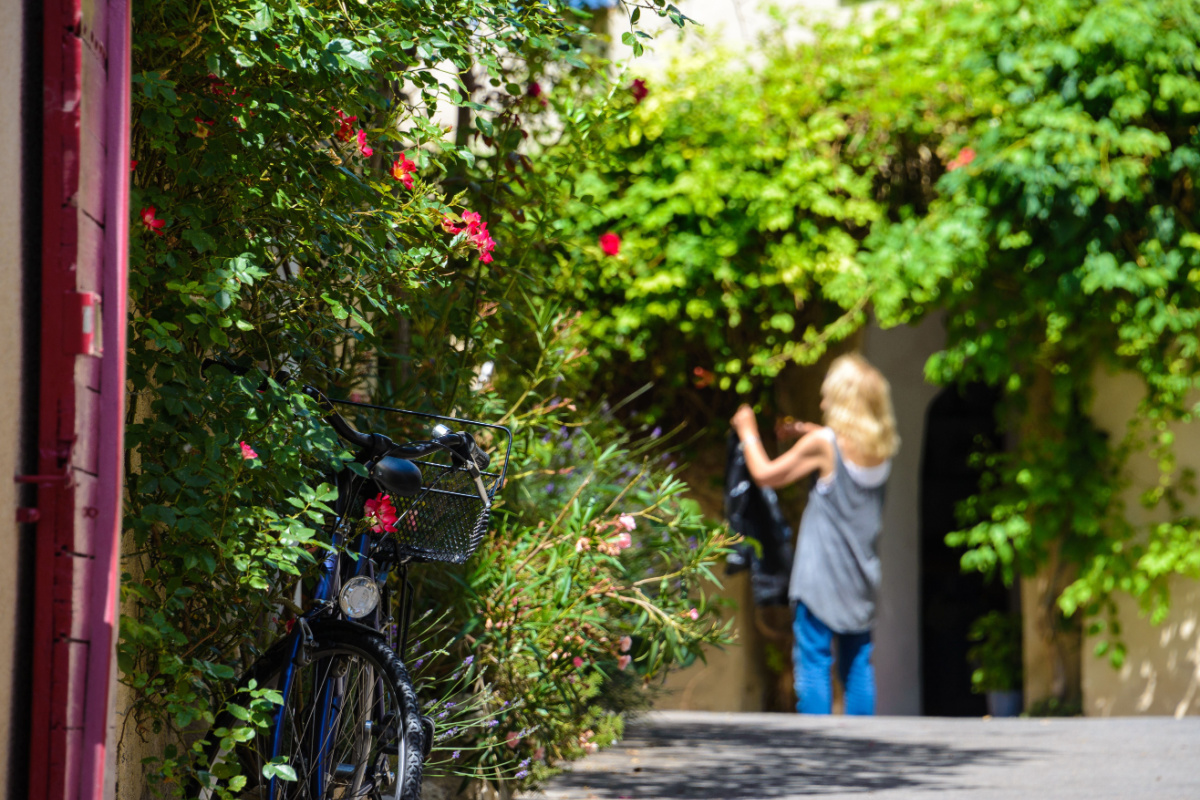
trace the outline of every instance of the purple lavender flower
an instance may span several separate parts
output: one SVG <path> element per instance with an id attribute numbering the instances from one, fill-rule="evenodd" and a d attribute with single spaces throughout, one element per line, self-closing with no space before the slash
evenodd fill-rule
<path id="1" fill-rule="evenodd" d="M 421 668 L 424 662 L 424 658 L 420 658 L 413 664 L 413 670 Z"/>
<path id="2" fill-rule="evenodd" d="M 656 426 L 650 433 L 650 437 L 653 439 L 658 439 L 662 434 L 662 429 L 660 426 Z"/>
<path id="3" fill-rule="evenodd" d="M 437 719 L 441 719 L 445 718 L 448 714 L 448 711 L 443 711 L 438 714 L 437 715 Z"/>
<path id="4" fill-rule="evenodd" d="M 458 750 L 454 750 L 451 756 L 452 760 L 457 760 L 460 756 L 460 751 Z"/>
<path id="5" fill-rule="evenodd" d="M 553 437 L 553 432 L 547 432 L 541 440 L 543 444 L 549 443 Z"/>
<path id="6" fill-rule="evenodd" d="M 522 769 L 515 774 L 514 779 L 521 779 L 529 775 L 528 770 Z"/>
<path id="7" fill-rule="evenodd" d="M 546 494 L 554 494 L 556 490 L 555 484 L 552 482 L 546 484 Z"/>
<path id="8" fill-rule="evenodd" d="M 526 758 L 518 764 L 518 768 L 524 768 L 528 766 L 531 762 L 531 758 Z"/>
<path id="9" fill-rule="evenodd" d="M 445 709 L 452 709 L 456 706 L 456 702 L 447 702 L 444 706 Z"/>
<path id="10" fill-rule="evenodd" d="M 492 728 L 499 724 L 497 719 L 491 719 L 486 722 L 486 727 Z"/>
<path id="11" fill-rule="evenodd" d="M 462 666 L 465 667 L 469 666 L 473 663 L 474 657 L 473 655 L 468 655 L 464 660 Z"/>

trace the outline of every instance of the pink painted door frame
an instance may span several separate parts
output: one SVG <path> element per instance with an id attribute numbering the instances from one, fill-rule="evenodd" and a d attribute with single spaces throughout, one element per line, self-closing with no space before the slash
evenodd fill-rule
<path id="1" fill-rule="evenodd" d="M 113 794 L 113 718 L 123 463 L 124 373 L 129 179 L 130 8 L 128 0 L 46 0 L 43 6 L 43 158 L 41 330 L 37 476 L 26 476 L 39 484 L 33 642 L 30 798 L 100 800 Z"/>

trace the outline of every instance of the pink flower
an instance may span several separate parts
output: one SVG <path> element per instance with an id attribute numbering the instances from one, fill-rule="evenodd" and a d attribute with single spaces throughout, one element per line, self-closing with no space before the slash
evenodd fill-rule
<path id="1" fill-rule="evenodd" d="M 545 746 L 540 746 L 533 752 L 533 758 L 538 761 L 544 760 L 545 756 Z"/>
<path id="2" fill-rule="evenodd" d="M 342 142 L 349 142 L 354 138 L 353 123 L 357 121 L 357 116 L 347 116 L 341 111 L 337 109 L 332 109 L 337 117 L 338 130 L 333 135 Z"/>
<path id="3" fill-rule="evenodd" d="M 617 660 L 618 668 L 623 671 L 628 666 L 632 659 L 630 655 L 620 655 Z"/>
<path id="4" fill-rule="evenodd" d="M 492 262 L 493 258 L 491 254 L 495 247 L 496 242 L 492 238 L 487 230 L 487 223 L 481 223 L 477 229 L 469 233 L 472 242 L 475 246 L 479 254 L 480 261 L 483 263 L 488 263 Z"/>
<path id="5" fill-rule="evenodd" d="M 644 80 L 639 78 L 640 79 L 634 79 L 631 85 L 630 90 L 635 100 L 635 103 L 639 103 L 649 94 Z"/>
<path id="6" fill-rule="evenodd" d="M 689 616 L 693 621 L 698 620 L 699 616 L 698 610 L 694 607 L 687 612 L 687 616 Z"/>
<path id="7" fill-rule="evenodd" d="M 367 500 L 364 504 L 364 520 L 371 526 L 371 530 L 378 533 L 387 532 L 394 532 L 398 517 L 389 496 L 381 493 L 374 498 Z"/>
<path id="8" fill-rule="evenodd" d="M 249 460 L 258 458 L 258 454 L 244 441 L 240 441 L 239 444 L 241 450 L 242 456 L 245 460 Z"/>
<path id="9" fill-rule="evenodd" d="M 521 738 L 518 732 L 511 731 L 506 734 L 506 743 L 509 748 L 515 749 Z"/>
<path id="10" fill-rule="evenodd" d="M 542 94 L 542 90 L 539 83 L 534 81 L 529 84 L 527 91 L 527 96 L 533 98 L 539 98 Z"/>
<path id="11" fill-rule="evenodd" d="M 615 256 L 619 253 L 621 241 L 617 234 L 611 232 L 607 232 L 599 237 L 599 244 L 604 253 L 609 256 Z"/>
<path id="12" fill-rule="evenodd" d="M 584 664 L 584 660 L 579 656 L 573 657 L 572 663 L 575 668 L 581 668 Z"/>
<path id="13" fill-rule="evenodd" d="M 976 151 L 972 148 L 966 147 L 961 149 L 957 155 L 946 166 L 947 172 L 952 171 L 968 165 L 976 158 Z"/>
<path id="14" fill-rule="evenodd" d="M 365 130 L 359 129 L 357 133 L 357 140 L 360 153 L 365 157 L 369 157 L 373 155 L 373 149 L 367 143 L 367 138 Z"/>
<path id="15" fill-rule="evenodd" d="M 619 649 L 620 653 L 628 653 L 632 645 L 632 640 L 630 636 L 626 635 L 621 637 L 618 641 Z"/>
<path id="16" fill-rule="evenodd" d="M 634 517 L 629 514 L 621 514 L 618 518 L 618 525 L 628 531 L 633 531 L 636 527 L 636 522 Z"/>
<path id="17" fill-rule="evenodd" d="M 695 367 L 693 373 L 696 377 L 694 383 L 696 387 L 701 389 L 706 388 L 714 383 L 716 379 L 715 373 L 702 367 Z"/>
<path id="18" fill-rule="evenodd" d="M 575 551 L 578 553 L 584 552 L 590 550 L 591 546 L 590 540 L 586 537 L 580 537 L 575 544 Z"/>
<path id="19" fill-rule="evenodd" d="M 456 226 L 454 218 L 448 215 L 443 216 L 441 223 L 443 229 L 452 234 L 458 234 L 466 232 L 472 244 L 477 249 L 481 263 L 489 263 L 493 261 L 492 253 L 497 245 L 487 229 L 487 223 L 483 222 L 480 214 L 476 212 L 466 211 L 460 216 L 465 225 L 464 229 Z"/>
<path id="20" fill-rule="evenodd" d="M 631 546 L 632 544 L 632 539 L 629 533 L 622 533 L 609 540 L 609 543 L 615 547 L 618 552 Z"/>
<path id="21" fill-rule="evenodd" d="M 196 124 L 195 135 L 200 138 L 207 138 L 212 134 L 210 129 L 215 123 L 215 121 L 207 121 L 196 115 L 193 120 Z"/>
<path id="22" fill-rule="evenodd" d="M 140 214 L 143 226 L 148 230 L 152 231 L 160 236 L 164 235 L 162 229 L 165 224 L 165 220 L 156 219 L 156 208 L 152 205 L 141 210 Z"/>
<path id="23" fill-rule="evenodd" d="M 414 162 L 408 160 L 405 153 L 401 153 L 400 158 L 395 161 L 390 170 L 390 175 L 395 179 L 401 181 L 406 188 L 412 190 L 414 185 L 412 173 L 416 172 L 417 166 Z"/>

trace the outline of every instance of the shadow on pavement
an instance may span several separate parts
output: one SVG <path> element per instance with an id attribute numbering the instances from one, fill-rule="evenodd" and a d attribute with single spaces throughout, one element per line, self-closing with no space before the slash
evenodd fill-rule
<path id="1" fill-rule="evenodd" d="M 689 722 L 683 724 L 656 722 L 633 725 L 624 741 L 614 749 L 627 755 L 609 760 L 595 757 L 595 768 L 564 773 L 554 780 L 555 789 L 577 796 L 604 798 L 668 798 L 682 800 L 721 798 L 729 800 L 925 788 L 948 791 L 971 788 L 955 778 L 961 768 L 1019 763 L 1035 755 L 1034 749 L 1025 751 L 884 740 L 822 729 L 800 730 L 790 727 L 752 729 L 744 725 Z"/>

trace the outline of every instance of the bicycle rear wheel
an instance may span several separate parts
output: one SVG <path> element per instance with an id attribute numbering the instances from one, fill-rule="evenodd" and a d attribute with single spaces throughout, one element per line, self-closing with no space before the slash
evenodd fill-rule
<path id="1" fill-rule="evenodd" d="M 252 678 L 259 688 L 272 689 L 283 697 L 270 725 L 247 741 L 223 748 L 220 741 L 210 741 L 207 752 L 210 775 L 228 775 L 235 762 L 246 781 L 234 794 L 248 800 L 418 800 L 420 794 L 424 737 L 417 700 L 405 668 L 379 635 L 351 622 L 312 623 L 313 645 L 302 649 L 296 635 L 273 646 L 242 681 L 246 686 Z M 213 729 L 246 726 L 239 717 L 226 711 L 219 715 Z M 210 777 L 201 798 L 212 797 L 215 781 Z M 307 650 L 307 661 L 297 658 Z"/>

